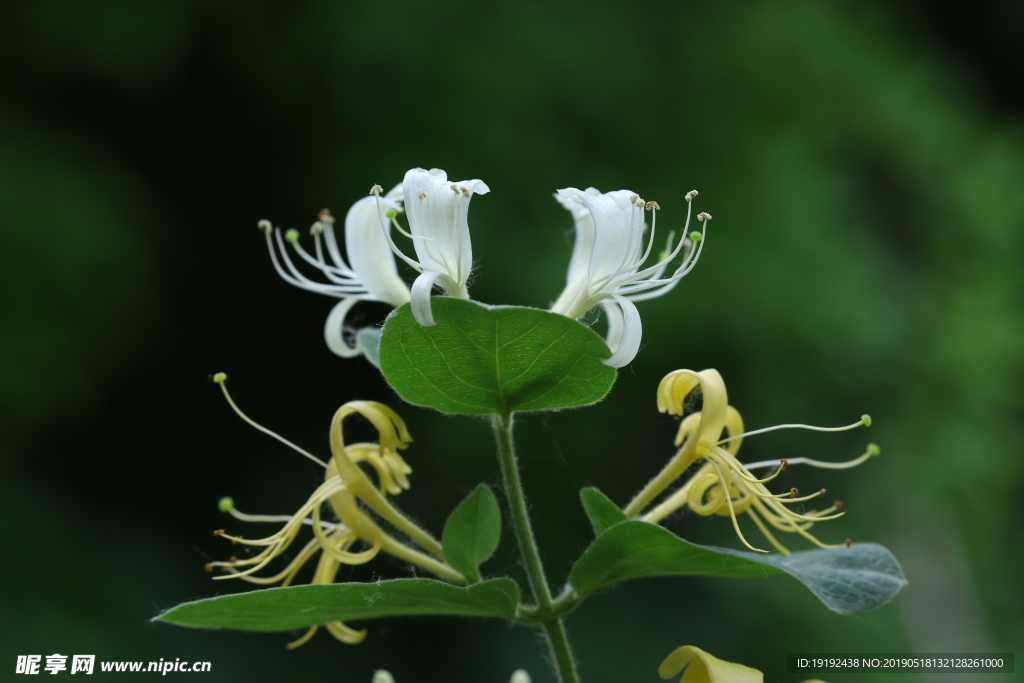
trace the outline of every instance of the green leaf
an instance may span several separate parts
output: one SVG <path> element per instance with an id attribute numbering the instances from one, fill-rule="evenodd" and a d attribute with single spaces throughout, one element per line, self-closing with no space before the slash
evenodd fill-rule
<path id="1" fill-rule="evenodd" d="M 611 356 L 602 338 L 585 325 L 561 315 L 537 309 L 518 307 L 491 307 L 458 298 L 434 297 L 431 304 L 436 326 L 424 327 L 415 322 L 409 304 L 396 309 L 385 322 L 380 345 L 380 365 L 385 378 L 406 401 L 448 413 L 481 415 L 555 409 L 594 403 L 606 395 L 615 379 L 615 370 L 601 362 Z"/>
<path id="2" fill-rule="evenodd" d="M 691 544 L 659 526 L 639 521 L 626 521 L 614 526 L 595 540 L 572 569 L 569 582 L 582 595 L 619 581 L 650 576 L 708 575 L 736 577 L 767 576 L 786 573 L 800 581 L 831 610 L 845 614 L 863 611 L 877 607 L 891 600 L 907 583 L 896 558 L 883 546 L 867 543 L 855 544 L 848 548 L 801 551 L 789 555 L 752 553 Z"/>
<path id="3" fill-rule="evenodd" d="M 336 620 L 349 621 L 404 615 L 447 615 L 477 617 L 514 617 L 519 599 L 518 585 L 510 578 L 498 578 L 466 588 L 424 578 L 408 578 L 366 583 L 336 583 L 272 588 L 187 602 L 166 611 L 153 619 L 189 627 L 224 628 L 252 631 L 280 631 L 303 628 Z"/>
<path id="4" fill-rule="evenodd" d="M 479 579 L 479 565 L 493 554 L 499 544 L 501 529 L 501 518 L 498 503 L 492 491 L 481 483 L 452 513 L 445 524 L 442 540 L 445 559 L 448 564 L 463 574 L 475 580 Z"/>
<path id="5" fill-rule="evenodd" d="M 597 488 L 582 488 L 580 494 L 581 502 L 594 530 L 596 536 L 599 536 L 612 526 L 628 519 L 625 513 Z"/>

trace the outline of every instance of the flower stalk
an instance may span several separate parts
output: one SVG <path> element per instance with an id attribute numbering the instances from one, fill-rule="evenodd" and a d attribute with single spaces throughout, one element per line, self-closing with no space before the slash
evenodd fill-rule
<path id="1" fill-rule="evenodd" d="M 539 622 L 543 629 L 556 667 L 560 683 L 578 683 L 578 677 L 560 611 L 554 609 L 554 604 L 544 571 L 539 551 L 529 518 L 512 437 L 512 415 L 492 415 L 492 425 L 495 435 L 503 485 L 509 505 L 514 529 L 523 563 L 532 592 L 537 603 L 536 615 L 540 617 Z"/>

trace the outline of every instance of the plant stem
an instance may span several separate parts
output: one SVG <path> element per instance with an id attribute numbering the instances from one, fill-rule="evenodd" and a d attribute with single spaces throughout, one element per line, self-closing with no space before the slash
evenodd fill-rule
<path id="1" fill-rule="evenodd" d="M 528 580 L 540 613 L 547 617 L 541 620 L 561 683 L 578 683 L 578 676 L 575 670 L 565 629 L 560 616 L 552 611 L 553 602 L 528 514 L 512 437 L 512 415 L 493 415 L 492 424 L 496 437 L 498 454 L 505 492 L 511 511 L 513 526 Z"/>

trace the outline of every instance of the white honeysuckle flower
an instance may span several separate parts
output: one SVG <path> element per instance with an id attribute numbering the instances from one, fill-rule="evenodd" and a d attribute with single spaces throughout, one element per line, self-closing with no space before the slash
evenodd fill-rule
<path id="1" fill-rule="evenodd" d="M 335 218 L 324 209 L 310 231 L 314 238 L 315 254 L 311 254 L 300 245 L 298 230 L 288 230 L 284 236 L 266 220 L 260 221 L 259 226 L 266 236 L 269 251 L 275 269 L 284 280 L 297 287 L 341 299 L 328 316 L 325 326 L 325 340 L 329 348 L 339 356 L 352 357 L 364 352 L 357 333 L 353 336 L 356 342 L 353 347 L 345 338 L 345 320 L 350 309 L 359 301 L 381 301 L 396 307 L 410 301 L 410 290 L 399 275 L 391 249 L 389 232 L 391 221 L 387 214 L 402 211 L 402 186 L 398 185 L 385 195 L 380 197 L 381 188 L 375 185 L 370 194 L 352 205 L 345 217 L 345 247 L 349 262 L 343 258 L 334 229 Z M 285 241 L 290 242 L 299 257 L 321 273 L 326 282 L 313 280 L 303 275 L 289 256 Z"/>
<path id="2" fill-rule="evenodd" d="M 436 284 L 451 296 L 468 299 L 467 283 L 472 267 L 472 251 L 467 218 L 469 203 L 473 195 L 489 193 L 489 187 L 479 179 L 450 182 L 444 170 L 415 168 L 407 172 L 402 185 L 410 231 L 407 236 L 411 237 L 418 261 L 408 257 L 395 244 L 386 228 L 384 233 L 393 251 L 419 273 L 411 289 L 411 306 L 414 317 L 423 326 L 434 326 L 430 302 L 431 291 Z"/>
<path id="3" fill-rule="evenodd" d="M 584 191 L 574 188 L 558 190 L 555 198 L 574 215 L 576 238 L 568 270 L 566 287 L 551 308 L 552 312 L 578 319 L 597 304 L 601 304 L 608 319 L 607 341 L 614 354 L 605 363 L 613 367 L 621 367 L 632 361 L 639 349 L 642 333 L 641 321 L 634 302 L 657 297 L 670 291 L 695 265 L 703 246 L 708 214 L 703 213 L 698 216 L 703 225 L 702 230 L 685 236 L 689 227 L 691 201 L 698 193 L 694 190 L 685 196 L 688 206 L 684 235 L 673 247 L 673 234 L 669 234 L 665 249 L 651 266 L 643 267 L 652 252 L 655 236 L 655 212 L 660 209 L 656 202 L 645 202 L 635 193 L 625 190 L 602 193 L 592 187 Z M 652 211 L 651 229 L 645 245 L 644 210 Z M 682 260 L 670 276 L 665 275 L 668 265 L 682 252 Z"/>

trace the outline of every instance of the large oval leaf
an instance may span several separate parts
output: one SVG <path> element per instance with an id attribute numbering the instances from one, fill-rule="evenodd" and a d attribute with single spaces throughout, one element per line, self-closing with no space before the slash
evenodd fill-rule
<path id="1" fill-rule="evenodd" d="M 414 404 L 435 408 L 447 413 L 482 415 L 563 408 L 594 403 L 606 395 L 615 379 L 615 370 L 601 363 L 611 355 L 604 341 L 587 326 L 564 316 L 537 309 L 520 307 L 491 307 L 458 298 L 433 297 L 432 308 L 436 325 L 424 328 L 415 321 L 408 303 L 394 311 L 384 326 L 380 346 L 380 365 L 386 379 L 403 398 Z"/>
<path id="2" fill-rule="evenodd" d="M 184 603 L 162 613 L 152 620 L 193 627 L 224 628 L 252 631 L 280 631 L 304 628 L 337 620 L 348 621 L 403 615 L 449 615 L 475 617 L 500 617 L 511 618 L 515 615 L 519 599 L 518 585 L 509 578 L 494 579 L 465 588 L 426 578 L 410 578 L 367 583 L 338 583 L 272 588 L 210 598 Z"/>
<path id="3" fill-rule="evenodd" d="M 660 526 L 638 521 L 628 521 L 615 524 L 594 541 L 572 569 L 569 581 L 581 595 L 622 580 L 652 576 L 710 575 L 736 577 L 753 577 L 786 573 L 800 581 L 831 610 L 845 614 L 869 610 L 887 602 L 908 583 L 895 557 L 884 546 L 868 543 L 853 544 L 850 548 L 809 550 L 785 555 L 756 553 L 696 545 L 683 540 Z"/>

